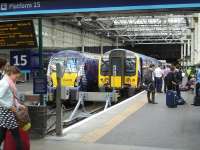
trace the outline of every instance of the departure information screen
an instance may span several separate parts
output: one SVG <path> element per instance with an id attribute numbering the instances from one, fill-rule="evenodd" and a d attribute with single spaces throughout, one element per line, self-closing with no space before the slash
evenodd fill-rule
<path id="1" fill-rule="evenodd" d="M 37 46 L 37 42 L 34 27 L 33 21 L 31 20 L 24 20 L 22 21 L 16 21 L 4 22 L 0 22 L 0 49 L 12 49 L 29 48 L 36 48 Z"/>

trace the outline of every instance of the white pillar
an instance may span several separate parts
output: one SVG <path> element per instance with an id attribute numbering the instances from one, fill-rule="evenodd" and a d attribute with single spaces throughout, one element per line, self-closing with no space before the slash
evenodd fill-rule
<path id="1" fill-rule="evenodd" d="M 104 52 L 103 49 L 103 38 L 101 37 L 100 45 L 101 55 L 102 57 Z"/>
<path id="2" fill-rule="evenodd" d="M 197 38 L 197 53 L 196 60 L 197 64 L 200 64 L 200 14 L 198 14 L 198 18 L 197 31 L 198 31 Z"/>
<path id="3" fill-rule="evenodd" d="M 81 52 L 84 53 L 85 51 L 85 32 L 83 30 L 81 33 Z"/>
<path id="4" fill-rule="evenodd" d="M 197 17 L 193 18 L 195 19 L 194 25 L 195 29 L 194 34 L 195 34 L 195 38 L 194 51 L 194 64 L 197 64 L 198 52 L 198 18 Z"/>
<path id="5" fill-rule="evenodd" d="M 187 48 L 187 59 L 188 57 L 187 62 L 187 66 L 191 65 L 191 58 L 190 60 L 191 54 L 191 41 L 192 40 L 188 39 Z"/>
<path id="6" fill-rule="evenodd" d="M 119 48 L 119 37 L 117 35 L 116 40 L 116 48 Z"/>
<path id="7" fill-rule="evenodd" d="M 184 62 L 183 66 L 186 66 L 187 65 L 186 61 L 185 57 L 186 59 L 187 51 L 187 40 L 184 40 L 184 48 L 183 52 L 184 50 L 183 54 Z"/>
<path id="8" fill-rule="evenodd" d="M 181 66 L 184 66 L 184 61 L 183 63 L 184 57 L 184 44 L 181 44 Z"/>
<path id="9" fill-rule="evenodd" d="M 194 25 L 195 21 L 193 17 L 191 27 L 191 65 L 194 65 L 195 61 L 194 63 L 195 49 L 195 29 Z"/>

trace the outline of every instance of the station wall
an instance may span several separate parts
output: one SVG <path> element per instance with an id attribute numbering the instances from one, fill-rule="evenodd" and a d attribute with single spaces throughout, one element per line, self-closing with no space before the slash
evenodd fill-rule
<path id="1" fill-rule="evenodd" d="M 104 37 L 102 38 L 99 36 L 93 33 L 86 32 L 76 27 L 74 27 L 71 25 L 66 24 L 55 21 L 51 19 L 45 19 L 47 20 L 43 20 L 43 44 L 44 48 L 59 48 L 78 47 L 82 47 L 83 45 L 87 47 L 100 46 L 102 41 L 103 45 L 104 46 L 111 46 L 116 43 L 112 40 Z M 38 34 L 38 20 L 34 20 L 36 34 Z"/>

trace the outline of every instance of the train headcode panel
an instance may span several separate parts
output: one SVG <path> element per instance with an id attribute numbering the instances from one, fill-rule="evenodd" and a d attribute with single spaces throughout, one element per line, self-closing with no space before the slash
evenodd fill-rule
<path id="1" fill-rule="evenodd" d="M 31 20 L 24 20 L 22 21 L 14 21 L 4 22 L 0 22 L 0 49 L 12 49 L 29 48 L 36 48 L 37 46 L 37 42 L 34 27 L 33 21 Z"/>

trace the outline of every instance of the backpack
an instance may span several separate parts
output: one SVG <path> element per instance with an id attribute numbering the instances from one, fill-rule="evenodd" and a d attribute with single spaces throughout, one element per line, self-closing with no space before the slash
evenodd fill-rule
<path id="1" fill-rule="evenodd" d="M 146 70 L 146 72 L 144 74 L 144 83 L 147 84 L 151 83 L 153 80 L 153 72 L 149 69 L 150 70 Z"/>
<path id="2" fill-rule="evenodd" d="M 175 72 L 175 82 L 177 83 L 181 83 L 182 81 L 182 71 L 179 70 L 178 72 Z"/>
<path id="3" fill-rule="evenodd" d="M 166 84 L 167 86 L 171 85 L 173 80 L 174 80 L 174 73 L 170 72 L 170 74 L 169 72 L 165 79 Z"/>

